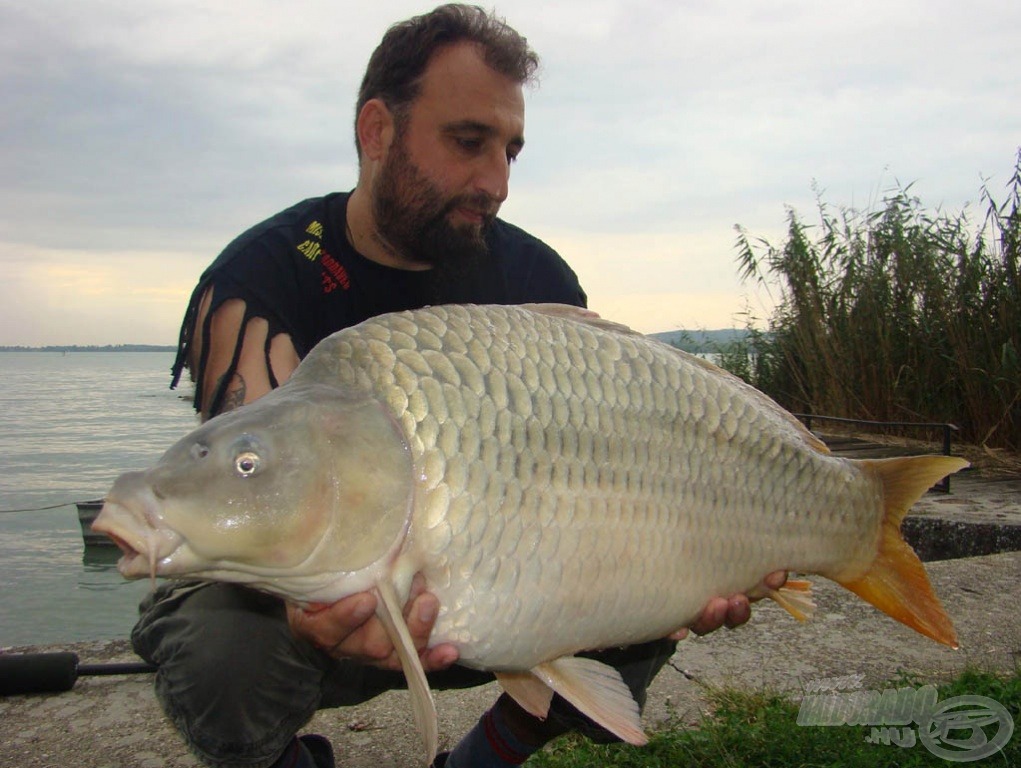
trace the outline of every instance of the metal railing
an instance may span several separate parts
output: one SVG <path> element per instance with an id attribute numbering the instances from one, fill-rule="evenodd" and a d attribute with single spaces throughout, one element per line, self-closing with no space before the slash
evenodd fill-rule
<path id="1" fill-rule="evenodd" d="M 813 414 L 795 413 L 794 415 L 803 421 L 807 429 L 812 430 L 812 420 L 821 420 L 847 424 L 862 425 L 884 428 L 900 428 L 938 430 L 942 432 L 942 453 L 947 456 L 951 456 L 953 434 L 960 429 L 954 425 L 949 423 L 895 422 L 888 422 L 864 420 Z M 950 477 L 949 475 L 932 487 L 944 493 L 950 493 Z"/>

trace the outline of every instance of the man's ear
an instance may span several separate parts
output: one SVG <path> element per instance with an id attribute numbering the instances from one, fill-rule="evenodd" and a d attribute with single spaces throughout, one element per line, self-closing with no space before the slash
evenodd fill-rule
<path id="1" fill-rule="evenodd" d="M 367 159 L 377 161 L 381 159 L 387 150 L 393 137 L 394 131 L 394 117 L 383 101 L 377 98 L 366 102 L 359 113 L 357 123 L 358 136 L 363 155 Z"/>

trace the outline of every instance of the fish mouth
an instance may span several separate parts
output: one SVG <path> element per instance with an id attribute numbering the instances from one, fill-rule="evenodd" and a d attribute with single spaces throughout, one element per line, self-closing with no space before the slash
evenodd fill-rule
<path id="1" fill-rule="evenodd" d="M 93 531 L 104 534 L 116 544 L 123 554 L 117 564 L 118 571 L 127 578 L 139 578 L 148 577 L 153 580 L 158 575 L 168 575 L 170 570 L 168 559 L 183 544 L 183 536 L 163 525 L 156 511 L 157 499 L 151 493 L 143 495 L 140 501 L 127 504 L 109 496 L 92 526 Z"/>

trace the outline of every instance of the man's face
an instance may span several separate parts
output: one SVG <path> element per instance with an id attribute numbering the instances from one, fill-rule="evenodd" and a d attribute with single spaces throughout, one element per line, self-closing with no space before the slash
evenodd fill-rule
<path id="1" fill-rule="evenodd" d="M 461 44 L 441 50 L 434 56 L 422 79 L 420 95 L 400 119 L 373 187 L 373 213 L 378 232 L 392 249 L 408 260 L 431 266 L 445 261 L 473 260 L 486 253 L 485 234 L 507 196 L 510 165 L 523 146 L 524 106 L 521 85 L 489 68 L 473 45 Z"/>

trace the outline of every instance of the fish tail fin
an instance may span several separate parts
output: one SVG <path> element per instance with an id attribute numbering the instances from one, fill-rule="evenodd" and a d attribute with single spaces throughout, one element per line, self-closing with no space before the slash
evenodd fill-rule
<path id="1" fill-rule="evenodd" d="M 933 591 L 922 562 L 900 533 L 900 524 L 912 505 L 933 485 L 947 475 L 968 466 L 968 462 L 960 458 L 943 456 L 919 456 L 861 461 L 863 469 L 878 476 L 883 486 L 884 510 L 878 553 L 870 568 L 864 575 L 848 580 L 835 579 L 843 586 L 895 619 L 936 641 L 954 648 L 958 647 L 957 637 L 951 621 Z"/>

